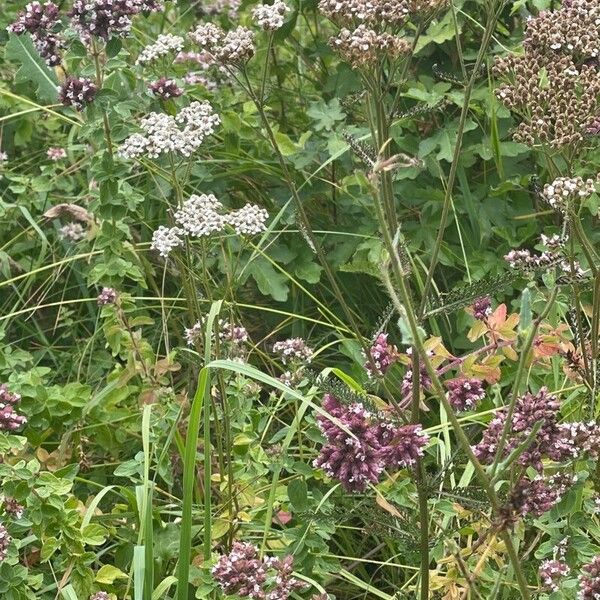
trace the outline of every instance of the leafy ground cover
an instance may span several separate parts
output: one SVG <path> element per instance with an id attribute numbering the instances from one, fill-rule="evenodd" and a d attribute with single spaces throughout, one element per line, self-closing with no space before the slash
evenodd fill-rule
<path id="1" fill-rule="evenodd" d="M 600 111 L 600 4 L 595 0 L 286 0 L 264 5 L 244 0 L 85 0 L 28 3 L 18 0 L 0 10 L 0 413 L 0 598 L 84 600 L 295 599 L 591 600 L 600 597 L 599 343 L 600 309 L 598 194 Z"/>

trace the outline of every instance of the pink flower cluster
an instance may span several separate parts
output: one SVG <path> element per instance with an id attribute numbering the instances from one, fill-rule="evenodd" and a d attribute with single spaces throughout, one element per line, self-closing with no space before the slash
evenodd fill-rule
<path id="1" fill-rule="evenodd" d="M 54 2 L 47 2 L 43 5 L 38 1 L 33 1 L 26 5 L 25 9 L 18 13 L 17 18 L 7 29 L 11 32 L 20 35 L 27 32 L 30 34 L 35 47 L 42 58 L 44 58 L 49 66 L 55 66 L 61 63 L 60 51 L 64 43 L 54 31 L 59 21 L 59 8 Z"/>
<path id="2" fill-rule="evenodd" d="M 5 384 L 0 384 L 0 430 L 9 431 L 13 431 L 18 429 L 27 422 L 27 418 L 24 416 L 17 413 L 14 407 L 21 401 L 21 396 L 18 394 L 10 392 L 8 388 Z"/>
<path id="3" fill-rule="evenodd" d="M 481 400 L 485 397 L 485 393 L 482 380 L 474 378 L 461 377 L 445 381 L 445 385 L 448 390 L 447 394 L 447 398 L 451 406 L 458 411 L 473 410 Z"/>
<path id="4" fill-rule="evenodd" d="M 396 347 L 388 342 L 388 334 L 382 332 L 377 335 L 369 351 L 370 360 L 366 359 L 365 364 L 365 368 L 370 378 L 376 376 L 383 377 L 387 371 L 398 359 L 398 351 Z"/>
<path id="5" fill-rule="evenodd" d="M 573 485 L 573 478 L 568 475 L 557 475 L 546 479 L 540 476 L 533 479 L 525 477 L 520 479 L 511 493 L 510 500 L 510 504 L 513 514 L 523 516 L 531 515 L 537 518 L 548 511 L 556 504 L 560 501 L 568 486 Z"/>
<path id="6" fill-rule="evenodd" d="M 536 425 L 540 423 L 539 429 L 527 448 L 523 451 L 518 460 L 521 466 L 531 466 L 539 472 L 543 470 L 542 460 L 546 458 L 558 462 L 577 457 L 584 451 L 595 456 L 600 440 L 600 430 L 597 424 L 579 422 L 562 424 L 558 423 L 559 401 L 544 387 L 536 394 L 526 393 L 518 399 L 512 418 L 508 436 L 502 454 L 503 459 L 513 450 L 524 443 Z M 487 427 L 480 443 L 474 447 L 475 454 L 480 461 L 486 464 L 493 463 L 506 421 L 506 409 L 501 409 Z"/>
<path id="7" fill-rule="evenodd" d="M 580 586 L 578 596 L 578 600 L 597 600 L 600 596 L 600 555 L 598 555 L 587 565 L 582 568 L 583 573 L 580 575 L 579 582 Z"/>
<path id="8" fill-rule="evenodd" d="M 337 419 L 344 429 L 324 416 L 318 416 L 317 421 L 322 432 L 327 439 L 313 465 L 324 470 L 327 475 L 340 481 L 347 491 L 362 491 L 371 483 L 376 483 L 385 468 L 394 470 L 413 465 L 419 457 L 423 456 L 423 449 L 429 439 L 419 424 L 397 425 L 372 414 L 359 402 L 347 405 L 340 403 L 332 394 L 325 394 L 322 405 L 329 415 Z"/>
<path id="9" fill-rule="evenodd" d="M 213 576 L 225 594 L 246 597 L 256 600 L 287 600 L 293 591 L 305 588 L 306 584 L 293 576 L 293 556 L 287 556 L 281 559 L 272 557 L 260 558 L 257 548 L 249 543 L 235 541 L 231 551 L 228 555 L 222 556 L 212 570 Z"/>
<path id="10" fill-rule="evenodd" d="M 570 573 L 570 567 L 563 561 L 559 559 L 549 559 L 542 562 L 539 568 L 538 573 L 539 577 L 544 588 L 550 591 L 555 592 L 559 590 L 559 581 Z"/>
<path id="11" fill-rule="evenodd" d="M 131 30 L 132 22 L 132 17 L 144 11 L 158 11 L 162 9 L 162 3 L 154 0 L 75 0 L 68 15 L 72 20 L 73 26 L 84 41 L 94 37 L 100 38 L 107 41 L 113 36 L 122 37 L 128 36 Z"/>

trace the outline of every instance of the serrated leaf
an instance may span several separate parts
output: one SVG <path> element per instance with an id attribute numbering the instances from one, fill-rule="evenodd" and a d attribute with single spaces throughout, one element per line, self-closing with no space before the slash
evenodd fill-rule
<path id="1" fill-rule="evenodd" d="M 15 80 L 17 83 L 30 82 L 35 86 L 38 100 L 50 103 L 56 103 L 58 98 L 58 80 L 55 73 L 48 67 L 35 48 L 29 34 L 18 35 L 10 34 L 9 41 L 6 46 L 6 58 L 13 61 L 17 62 L 20 66 L 15 75 Z"/>

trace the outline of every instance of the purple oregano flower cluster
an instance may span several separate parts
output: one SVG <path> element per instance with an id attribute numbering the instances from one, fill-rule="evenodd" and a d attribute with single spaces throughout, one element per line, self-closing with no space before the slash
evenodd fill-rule
<path id="1" fill-rule="evenodd" d="M 587 565 L 582 568 L 583 573 L 579 576 L 579 582 L 580 588 L 577 596 L 578 600 L 597 600 L 600 596 L 600 555 L 598 555 Z"/>
<path id="2" fill-rule="evenodd" d="M 8 388 L 5 384 L 0 384 L 0 430 L 9 431 L 14 431 L 18 429 L 27 422 L 26 417 L 18 414 L 15 410 L 15 407 L 20 401 L 22 397 L 18 394 L 10 392 Z"/>
<path id="3" fill-rule="evenodd" d="M 600 443 L 600 430 L 597 424 L 593 422 L 587 423 L 579 422 L 559 424 L 558 420 L 560 404 L 556 397 L 548 392 L 544 386 L 537 394 L 526 393 L 518 399 L 512 419 L 506 443 L 503 449 L 502 458 L 506 458 L 510 452 L 525 442 L 537 423 L 541 423 L 539 430 L 518 459 L 518 463 L 525 467 L 532 466 L 538 473 L 543 471 L 542 459 L 546 458 L 558 462 L 577 457 L 586 452 L 595 456 Z M 474 447 L 475 456 L 484 464 L 491 464 L 494 459 L 506 420 L 506 409 L 500 409 L 484 433 L 482 441 Z"/>
<path id="4" fill-rule="evenodd" d="M 315 467 L 321 468 L 331 477 L 339 480 L 347 491 L 363 491 L 369 483 L 376 483 L 385 468 L 393 470 L 413 465 L 422 454 L 429 437 L 424 433 L 421 424 L 397 425 L 377 415 L 373 415 L 359 401 L 348 405 L 340 403 L 332 394 L 326 394 L 323 399 L 322 406 L 330 415 L 338 420 L 345 430 L 340 427 L 324 416 L 317 416 L 318 424 L 327 441 L 313 463 Z"/>
<path id="5" fill-rule="evenodd" d="M 6 29 L 10 32 L 20 35 L 26 32 L 30 34 L 34 45 L 42 58 L 46 60 L 48 66 L 55 66 L 61 63 L 60 50 L 64 47 L 64 43 L 54 30 L 59 22 L 59 8 L 54 2 L 46 2 L 43 6 L 38 0 L 28 4 L 23 11 L 19 12 L 15 21 Z"/>
<path id="6" fill-rule="evenodd" d="M 211 571 L 213 576 L 225 594 L 251 598 L 253 600 L 287 600 L 294 591 L 304 588 L 306 584 L 293 576 L 293 556 L 287 556 L 283 558 L 267 557 L 261 559 L 257 548 L 249 543 L 235 541 L 230 553 L 221 557 Z"/>
<path id="7" fill-rule="evenodd" d="M 145 12 L 154 12 L 162 10 L 163 2 L 156 0 L 75 0 L 67 15 L 70 19 L 71 26 L 77 31 L 82 41 L 87 44 L 93 38 L 101 39 L 106 42 L 112 37 L 125 37 L 130 34 L 133 16 Z M 38 1 L 32 1 L 17 16 L 16 20 L 7 27 L 8 31 L 17 35 L 29 33 L 36 49 L 49 66 L 54 67 L 61 64 L 61 51 L 65 46 L 65 41 L 59 32 L 60 20 L 59 8 L 53 1 L 42 4 Z M 93 101 L 98 91 L 96 84 L 91 79 L 68 76 L 59 88 L 59 99 L 66 106 L 72 106 L 79 111 Z"/>
<path id="8" fill-rule="evenodd" d="M 515 517 L 528 515 L 539 516 L 553 507 L 561 498 L 564 492 L 573 482 L 572 477 L 565 475 L 557 475 L 548 478 L 543 476 L 544 468 L 543 460 L 562 462 L 579 456 L 584 452 L 596 457 L 600 441 L 600 429 L 595 422 L 586 423 L 580 422 L 558 423 L 560 403 L 557 398 L 544 387 L 536 394 L 527 393 L 518 398 L 506 440 L 500 458 L 506 458 L 512 451 L 526 443 L 528 444 L 517 459 L 517 463 L 523 467 L 531 467 L 541 475 L 531 479 L 523 475 L 510 494 L 504 517 L 507 522 L 514 521 Z M 475 455 L 483 464 L 490 464 L 494 461 L 506 422 L 506 409 L 501 409 L 488 426 L 480 443 L 473 448 Z M 532 439 L 528 439 L 536 427 L 539 427 Z"/>
<path id="9" fill-rule="evenodd" d="M 369 359 L 365 357 L 365 368 L 369 377 L 371 378 L 376 376 L 383 377 L 391 366 L 398 360 L 398 351 L 396 347 L 388 342 L 388 334 L 381 332 L 375 338 L 369 350 Z"/>
<path id="10" fill-rule="evenodd" d="M 445 381 L 445 385 L 448 391 L 447 396 L 448 401 L 455 411 L 473 410 L 485 396 L 485 392 L 482 381 L 475 378 L 460 377 Z"/>

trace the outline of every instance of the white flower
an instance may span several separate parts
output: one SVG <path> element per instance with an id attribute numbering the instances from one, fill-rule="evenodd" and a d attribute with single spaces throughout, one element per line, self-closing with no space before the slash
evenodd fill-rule
<path id="1" fill-rule="evenodd" d="M 216 210 L 222 208 L 222 205 L 213 194 L 203 195 L 192 195 L 174 215 L 176 221 L 185 233 L 193 237 L 198 237 L 207 236 L 212 233 L 222 231 L 226 221 L 224 216 L 220 215 Z"/>
<path id="2" fill-rule="evenodd" d="M 183 48 L 185 41 L 183 37 L 170 34 L 161 34 L 154 43 L 149 45 L 144 48 L 137 59 L 136 64 L 146 64 L 151 62 L 162 56 L 164 56 L 172 52 L 180 52 Z"/>
<path id="3" fill-rule="evenodd" d="M 259 5 L 253 9 L 252 14 L 256 24 L 266 31 L 274 31 L 278 29 L 283 25 L 285 15 L 290 9 L 285 3 L 280 0 L 276 0 L 272 5 L 264 4 Z"/>
<path id="4" fill-rule="evenodd" d="M 234 229 L 239 234 L 258 234 L 266 229 L 265 223 L 269 216 L 266 210 L 254 204 L 247 204 L 242 208 L 232 212 L 227 215 L 227 221 Z"/>
<path id="5" fill-rule="evenodd" d="M 125 158 L 133 158 L 144 154 L 151 158 L 156 158 L 164 153 L 173 152 L 189 157 L 203 142 L 206 137 L 212 134 L 220 123 L 220 119 L 207 101 L 201 102 L 195 101 L 185 108 L 175 117 L 162 113 L 151 113 L 141 121 L 140 126 L 144 133 L 136 133 L 127 138 L 120 148 L 118 153 Z"/>
<path id="6" fill-rule="evenodd" d="M 157 250 L 162 257 L 167 258 L 172 249 L 183 245 L 183 241 L 181 235 L 183 234 L 182 230 L 176 227 L 170 228 L 161 225 L 153 234 L 151 248 Z"/>

